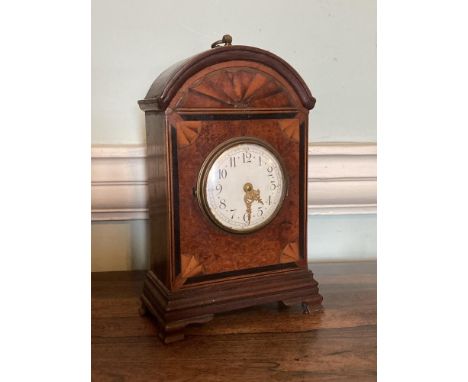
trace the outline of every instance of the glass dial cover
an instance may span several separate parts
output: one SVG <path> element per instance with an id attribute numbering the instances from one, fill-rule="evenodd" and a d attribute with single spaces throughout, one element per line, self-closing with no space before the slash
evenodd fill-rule
<path id="1" fill-rule="evenodd" d="M 198 179 L 197 193 L 201 207 L 211 220 L 221 228 L 231 232 L 240 233 L 246 233 L 254 231 L 263 227 L 275 217 L 281 206 L 286 192 L 287 184 L 284 168 L 279 156 L 273 148 L 265 142 L 255 138 L 244 137 L 230 140 L 217 147 L 208 157 L 203 166 Z"/>

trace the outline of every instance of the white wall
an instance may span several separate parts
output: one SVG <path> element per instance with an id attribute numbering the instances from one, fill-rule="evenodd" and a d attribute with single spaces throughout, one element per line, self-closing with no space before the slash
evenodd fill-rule
<path id="1" fill-rule="evenodd" d="M 92 254 L 91 271 L 109 271 L 136 270 L 147 269 L 149 264 L 148 251 L 148 225 L 147 220 L 135 220 L 131 221 L 123 221 L 93 222 L 91 232 Z"/>
<path id="2" fill-rule="evenodd" d="M 118 0 L 92 0 L 92 142 L 96 144 L 144 143 L 143 113 L 139 109 L 136 102 L 144 97 L 152 82 L 162 70 L 179 60 L 208 49 L 211 43 L 226 33 L 232 34 L 234 44 L 257 46 L 279 55 L 295 67 L 303 77 L 317 99 L 316 107 L 311 114 L 310 141 L 376 141 L 376 6 L 374 0 L 254 0 L 219 1 L 211 0 L 192 1 Z"/>
<path id="3" fill-rule="evenodd" d="M 376 5 L 374 0 L 240 0 L 232 1 L 202 0 L 196 1 L 180 0 L 176 2 L 148 0 L 92 0 L 92 144 L 144 144 L 144 114 L 138 109 L 137 100 L 143 99 L 152 82 L 162 70 L 179 60 L 208 49 L 211 43 L 226 33 L 232 34 L 234 44 L 257 46 L 270 51 L 282 57 L 298 70 L 317 99 L 316 108 L 310 113 L 310 142 L 376 142 Z M 375 257 L 375 215 L 342 215 L 338 216 L 309 216 L 309 256 L 311 260 L 364 259 Z M 146 267 L 146 230 L 144 221 L 92 223 L 92 268 L 97 271 L 111 270 L 140 269 Z"/>
<path id="4" fill-rule="evenodd" d="M 364 260 L 375 259 L 377 245 L 376 241 L 377 221 L 375 214 L 361 215 L 339 215 L 333 216 L 313 215 L 309 216 L 308 229 L 308 257 L 310 262 L 331 261 Z"/>

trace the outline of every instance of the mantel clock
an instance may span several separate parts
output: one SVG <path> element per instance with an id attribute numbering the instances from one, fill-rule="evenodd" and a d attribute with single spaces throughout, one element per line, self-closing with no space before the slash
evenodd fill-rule
<path id="1" fill-rule="evenodd" d="M 253 47 L 231 45 L 231 37 L 227 34 L 209 50 L 178 63 L 163 72 L 154 82 L 144 100 L 138 102 L 146 117 L 151 264 L 143 287 L 141 313 L 147 312 L 157 319 L 161 339 L 167 343 L 183 338 L 186 324 L 208 322 L 215 313 L 276 301 L 286 305 L 303 304 L 304 309 L 320 306 L 322 298 L 318 291 L 318 285 L 307 265 L 307 175 L 308 113 L 314 106 L 315 100 L 299 74 L 286 62 L 272 53 Z"/>

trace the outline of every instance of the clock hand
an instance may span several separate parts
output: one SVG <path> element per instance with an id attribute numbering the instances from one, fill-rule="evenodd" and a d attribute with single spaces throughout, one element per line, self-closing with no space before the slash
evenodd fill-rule
<path id="1" fill-rule="evenodd" d="M 251 202 L 246 201 L 246 211 L 248 219 L 248 223 L 250 224 L 251 218 Z"/>
<path id="2" fill-rule="evenodd" d="M 246 205 L 246 211 L 248 219 L 249 224 L 250 224 L 251 218 L 251 206 L 254 201 L 256 201 L 262 204 L 263 205 L 264 204 L 260 196 L 260 191 L 259 189 L 255 190 L 253 189 L 253 185 L 251 183 L 247 182 L 243 187 L 243 189 L 245 193 L 244 197 L 244 201 Z"/>

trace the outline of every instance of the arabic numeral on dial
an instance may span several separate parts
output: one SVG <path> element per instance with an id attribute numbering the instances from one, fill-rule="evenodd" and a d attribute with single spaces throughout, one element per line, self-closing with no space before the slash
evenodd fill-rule
<path id="1" fill-rule="evenodd" d="M 270 177 L 270 190 L 274 190 L 278 187 L 277 186 L 274 179 L 273 170 L 273 166 L 269 166 L 267 167 L 268 177 Z"/>
<path id="2" fill-rule="evenodd" d="M 225 169 L 219 169 L 218 173 L 220 181 L 221 179 L 225 179 L 227 176 L 227 170 Z"/>
<path id="3" fill-rule="evenodd" d="M 219 195 L 222 191 L 222 185 L 220 184 L 219 183 L 216 187 L 216 192 L 217 190 Z"/>
<path id="4" fill-rule="evenodd" d="M 231 218 L 232 221 L 234 218 L 235 213 L 236 209 L 231 209 L 230 212 L 232 213 L 230 218 Z"/>
<path id="5" fill-rule="evenodd" d="M 245 153 L 243 153 L 243 163 L 251 163 L 252 154 L 249 152 Z"/>
<path id="6" fill-rule="evenodd" d="M 268 198 L 268 205 L 271 205 L 271 195 L 269 195 Z"/>
<path id="7" fill-rule="evenodd" d="M 258 157 L 259 161 L 259 167 L 261 167 L 262 163 L 262 157 L 260 156 Z"/>
<path id="8" fill-rule="evenodd" d="M 247 211 L 245 214 L 244 212 L 243 219 L 245 223 L 249 223 L 249 217 Z"/>
<path id="9" fill-rule="evenodd" d="M 233 166 L 235 169 L 236 165 L 236 157 L 230 157 L 230 165 L 231 169 Z"/>
<path id="10" fill-rule="evenodd" d="M 226 209 L 226 203 L 225 199 L 221 199 L 219 202 L 219 209 Z"/>
<path id="11" fill-rule="evenodd" d="M 259 206 L 258 209 L 258 216 L 262 216 L 264 212 L 263 211 L 262 206 Z"/>

